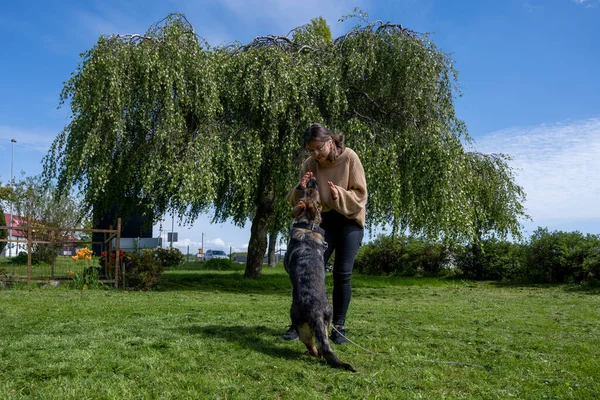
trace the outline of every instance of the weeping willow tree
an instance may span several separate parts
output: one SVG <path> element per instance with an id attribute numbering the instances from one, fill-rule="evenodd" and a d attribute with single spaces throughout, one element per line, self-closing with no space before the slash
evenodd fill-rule
<path id="1" fill-rule="evenodd" d="M 58 180 L 60 189 L 78 185 L 90 206 L 117 198 L 133 199 L 130 204 L 142 205 L 155 216 L 174 211 L 190 223 L 202 212 L 213 209 L 215 222 L 229 220 L 240 226 L 252 221 L 246 276 L 260 277 L 269 233 L 281 232 L 290 224 L 290 206 L 284 201 L 285 193 L 297 182 L 300 165 L 305 156 L 300 147 L 302 134 L 310 123 L 319 122 L 345 132 L 348 145 L 358 153 L 364 164 L 369 190 L 367 221 L 369 228 L 388 223 L 396 230 L 407 230 L 430 237 L 460 239 L 475 237 L 478 229 L 473 216 L 482 214 L 488 228 L 502 232 L 518 232 L 518 218 L 522 216 L 522 208 L 504 207 L 501 219 L 474 198 L 473 193 L 492 191 L 498 202 L 521 202 L 522 191 L 514 182 L 509 168 L 500 170 L 511 186 L 485 185 L 472 177 L 473 159 L 465 147 L 470 141 L 464 123 L 456 117 L 452 100 L 457 92 L 457 77 L 450 57 L 436 48 L 427 35 L 418 34 L 394 23 L 370 22 L 360 13 L 357 26 L 333 41 L 319 19 L 284 36 L 259 36 L 249 43 L 213 48 L 198 36 L 183 15 L 170 15 L 143 35 L 117 35 L 100 38 L 95 47 L 83 54 L 81 63 L 62 91 L 61 101 L 70 103 L 73 119 L 54 142 L 45 160 L 45 177 Z"/>

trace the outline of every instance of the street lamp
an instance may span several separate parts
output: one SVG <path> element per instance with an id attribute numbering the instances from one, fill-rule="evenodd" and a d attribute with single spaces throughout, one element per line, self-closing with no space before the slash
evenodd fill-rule
<path id="1" fill-rule="evenodd" d="M 10 219 L 9 236 L 8 249 L 10 253 L 8 254 L 12 255 L 12 249 L 11 245 L 12 237 L 13 213 L 13 203 L 11 200 L 10 213 Z M 14 145 L 17 141 L 13 138 L 12 140 L 11 138 L 12 155 L 11 160 L 11 189 L 15 190 L 14 189 L 14 176 L 13 172 L 14 168 Z"/>

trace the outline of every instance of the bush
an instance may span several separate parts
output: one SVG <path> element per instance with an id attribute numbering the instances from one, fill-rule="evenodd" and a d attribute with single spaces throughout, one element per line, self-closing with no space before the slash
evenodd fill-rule
<path id="1" fill-rule="evenodd" d="M 32 264 L 35 259 L 35 263 L 41 263 L 52 264 L 55 259 L 56 259 L 57 251 L 54 247 L 47 245 L 37 244 L 33 246 L 32 259 Z"/>
<path id="2" fill-rule="evenodd" d="M 10 258 L 10 263 L 20 265 L 27 265 L 28 261 L 28 253 L 23 251 L 20 251 L 17 256 Z M 32 257 L 32 265 L 34 265 L 38 264 L 38 260 Z"/>
<path id="3" fill-rule="evenodd" d="M 169 267 L 178 265 L 182 264 L 185 260 L 185 256 L 179 249 L 175 248 L 171 248 L 165 249 L 161 248 L 157 248 L 152 251 L 154 255 L 159 261 L 163 267 Z"/>
<path id="4" fill-rule="evenodd" d="M 516 281 L 523 280 L 525 274 L 523 269 L 522 256 L 522 245 L 505 241 L 501 241 L 495 238 L 483 239 L 479 244 L 471 244 L 467 246 L 454 248 L 454 258 L 457 268 L 461 271 L 461 275 L 466 279 L 483 280 L 501 280 Z"/>
<path id="5" fill-rule="evenodd" d="M 529 280 L 541 283 L 583 282 L 596 280 L 599 278 L 598 263 L 600 248 L 600 237 L 596 235 L 584 235 L 579 232 L 565 232 L 559 231 L 549 232 L 547 228 L 538 228 L 531 237 L 525 252 L 524 259 L 525 266 Z"/>
<path id="6" fill-rule="evenodd" d="M 147 254 L 138 255 L 137 253 L 125 252 L 122 257 L 123 264 L 122 264 L 125 269 L 125 287 L 132 288 L 138 290 L 147 290 L 154 287 L 158 284 L 164 268 L 159 260 L 154 255 L 146 253 Z"/>
<path id="7" fill-rule="evenodd" d="M 362 273 L 372 275 L 388 275 L 392 273 L 408 272 L 402 270 L 400 261 L 402 257 L 402 245 L 400 240 L 387 236 L 382 235 L 370 243 L 364 244 L 360 247 L 355 262 L 354 269 Z"/>
<path id="8" fill-rule="evenodd" d="M 416 238 L 400 236 L 395 238 L 390 236 L 380 236 L 374 241 L 360 247 L 355 264 L 355 269 L 360 272 L 373 275 L 385 275 L 414 276 L 419 274 L 430 275 L 436 275 L 449 266 L 450 252 L 442 244 L 430 242 Z"/>

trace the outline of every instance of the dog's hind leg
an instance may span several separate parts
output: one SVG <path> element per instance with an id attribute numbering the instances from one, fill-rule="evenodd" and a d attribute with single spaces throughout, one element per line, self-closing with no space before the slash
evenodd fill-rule
<path id="1" fill-rule="evenodd" d="M 319 319 L 313 322 L 313 330 L 315 337 L 316 342 L 320 353 L 325 359 L 330 366 L 334 368 L 339 368 L 354 372 L 357 372 L 350 364 L 344 363 L 336 357 L 332 350 L 327 337 L 327 329 L 328 325 L 323 319 Z"/>
<path id="2" fill-rule="evenodd" d="M 308 323 L 305 323 L 297 327 L 298 332 L 300 341 L 304 343 L 307 348 L 310 355 L 314 356 L 318 356 L 318 351 L 316 347 L 313 342 L 313 335 L 310 327 Z"/>

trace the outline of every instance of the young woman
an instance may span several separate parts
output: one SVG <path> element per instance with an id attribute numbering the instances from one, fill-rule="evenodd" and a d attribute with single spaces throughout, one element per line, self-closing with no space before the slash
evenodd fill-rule
<path id="1" fill-rule="evenodd" d="M 300 174 L 300 182 L 288 193 L 287 200 L 294 206 L 300 198 L 308 180 L 312 177 L 317 179 L 322 206 L 322 222 L 320 226 L 325 230 L 325 237 L 328 247 L 324 255 L 326 265 L 334 250 L 335 256 L 333 271 L 333 292 L 332 299 L 334 328 L 330 338 L 334 343 L 341 344 L 346 342 L 344 324 L 351 297 L 351 277 L 355 259 L 363 238 L 365 219 L 365 208 L 368 196 L 365 176 L 362 164 L 356 153 L 344 145 L 344 134 L 336 134 L 319 124 L 313 124 L 305 131 L 303 146 L 311 156 L 303 163 Z M 298 333 L 292 327 L 281 337 L 286 340 L 298 340 Z"/>

